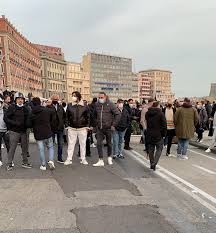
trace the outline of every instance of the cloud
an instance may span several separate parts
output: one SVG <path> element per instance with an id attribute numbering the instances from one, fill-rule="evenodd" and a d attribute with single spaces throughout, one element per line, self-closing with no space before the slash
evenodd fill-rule
<path id="1" fill-rule="evenodd" d="M 20 0 L 18 4 L 16 0 L 1 0 L 1 6 L 3 14 L 5 14 L 27 38 L 36 43 L 43 43 L 62 47 L 68 60 L 73 60 L 80 61 L 83 54 L 89 51 L 105 52 L 111 54 L 133 58 L 135 71 L 151 68 L 161 68 L 173 70 L 173 86 L 174 90 L 178 96 L 195 95 L 199 96 L 208 95 L 210 84 L 216 77 L 215 65 L 216 55 L 216 32 L 214 26 L 216 19 L 215 11 L 216 7 L 216 1 L 212 0 L 188 0 L 120 0 L 116 1 L 94 0 L 45 0 L 47 1 Z"/>

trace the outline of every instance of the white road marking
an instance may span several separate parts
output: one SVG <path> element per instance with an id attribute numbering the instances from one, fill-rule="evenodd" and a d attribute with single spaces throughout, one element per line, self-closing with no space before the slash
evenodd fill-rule
<path id="1" fill-rule="evenodd" d="M 200 194 L 201 195 L 208 200 L 215 204 L 216 204 L 216 199 L 210 195 L 205 192 L 201 190 L 195 186 L 186 181 L 181 178 L 170 172 L 164 168 L 158 165 L 156 166 L 160 169 L 156 171 L 157 172 L 155 173 L 177 187 L 181 190 L 188 194 L 188 195 L 192 197 L 201 204 L 210 210 L 215 214 L 216 214 L 216 207 L 213 205 L 204 200 L 199 196 L 196 194 Z M 128 152 L 126 153 L 128 153 L 136 160 L 142 164 L 146 167 L 149 167 L 149 161 L 142 156 L 142 155 L 137 152 L 133 150 L 134 151 Z M 196 191 L 196 193 L 194 192 L 192 191 Z"/>
<path id="2" fill-rule="evenodd" d="M 216 172 L 210 170 L 203 167 L 199 166 L 195 164 L 193 164 L 193 166 L 202 170 L 212 175 L 215 175 L 216 173 Z"/>
<path id="3" fill-rule="evenodd" d="M 191 152 L 202 156 L 216 161 L 216 158 L 211 157 L 201 153 L 195 151 L 190 149 L 187 150 Z"/>

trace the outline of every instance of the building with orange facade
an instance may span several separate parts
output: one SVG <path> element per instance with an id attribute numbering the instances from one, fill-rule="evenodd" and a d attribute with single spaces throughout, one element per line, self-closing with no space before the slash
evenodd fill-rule
<path id="1" fill-rule="evenodd" d="M 20 33 L 9 21 L 4 15 L 0 19 L 0 88 L 4 90 L 5 89 L 17 91 L 23 92 L 22 93 L 27 96 L 29 92 L 36 96 L 42 96 L 42 83 L 40 69 L 41 63 L 40 61 L 39 50 Z"/>

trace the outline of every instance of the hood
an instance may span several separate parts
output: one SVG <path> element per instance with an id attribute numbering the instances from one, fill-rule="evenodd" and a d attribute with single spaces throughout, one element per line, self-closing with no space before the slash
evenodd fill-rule
<path id="1" fill-rule="evenodd" d="M 160 113 L 161 113 L 161 109 L 159 108 L 149 108 L 148 111 L 149 116 L 154 116 Z"/>
<path id="2" fill-rule="evenodd" d="M 187 108 L 191 108 L 193 106 L 189 103 L 183 103 L 182 107 Z"/>
<path id="3" fill-rule="evenodd" d="M 35 114 L 42 112 L 44 108 L 43 106 L 33 106 L 32 109 L 32 113 Z"/>

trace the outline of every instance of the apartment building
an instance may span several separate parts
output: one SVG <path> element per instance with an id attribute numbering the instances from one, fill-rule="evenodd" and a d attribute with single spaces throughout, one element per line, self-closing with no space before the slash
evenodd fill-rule
<path id="1" fill-rule="evenodd" d="M 83 69 L 80 63 L 72 62 L 67 62 L 67 98 L 69 102 L 71 102 L 72 94 L 72 92 L 77 91 L 78 91 L 81 93 L 82 97 L 83 100 L 90 101 L 90 78 L 88 73 L 83 71 Z"/>

